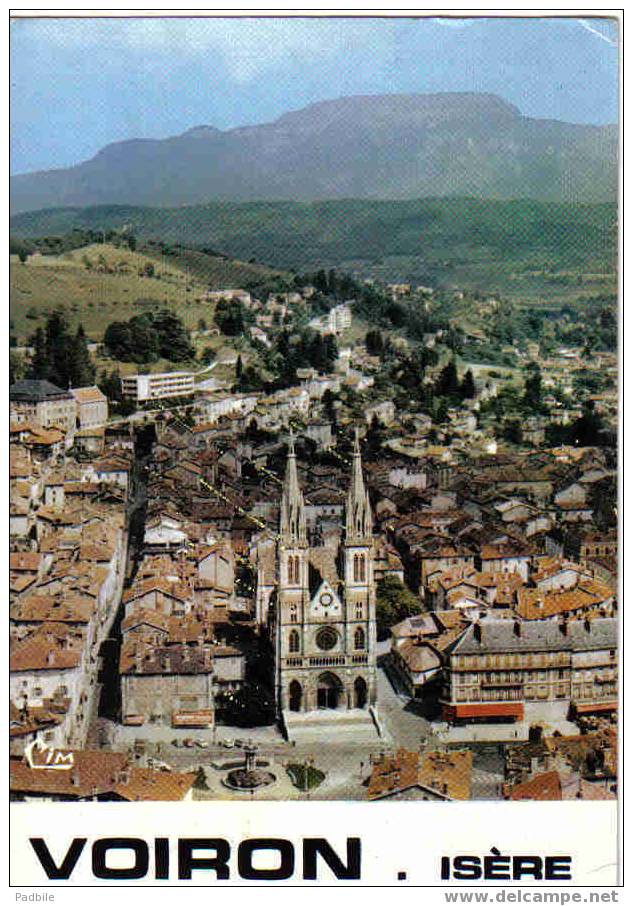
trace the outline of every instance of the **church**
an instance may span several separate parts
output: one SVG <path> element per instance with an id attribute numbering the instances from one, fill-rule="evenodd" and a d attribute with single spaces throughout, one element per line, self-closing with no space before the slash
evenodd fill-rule
<path id="1" fill-rule="evenodd" d="M 350 484 L 346 502 L 344 528 L 338 549 L 331 546 L 309 544 L 304 499 L 299 483 L 294 443 L 291 437 L 281 502 L 279 538 L 277 544 L 278 591 L 274 627 L 276 696 L 279 713 L 369 709 L 376 701 L 376 639 L 373 527 L 369 496 L 364 484 L 358 435 L 354 443 Z"/>

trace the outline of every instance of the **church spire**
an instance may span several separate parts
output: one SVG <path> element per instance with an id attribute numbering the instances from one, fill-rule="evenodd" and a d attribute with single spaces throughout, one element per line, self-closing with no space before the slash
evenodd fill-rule
<path id="1" fill-rule="evenodd" d="M 299 485 L 294 444 L 294 436 L 291 432 L 289 443 L 287 462 L 282 494 L 280 520 L 280 532 L 282 543 L 288 546 L 307 546 L 307 537 L 305 513 L 303 495 L 300 489 Z"/>
<path id="2" fill-rule="evenodd" d="M 369 494 L 366 490 L 363 479 L 358 427 L 356 428 L 354 442 L 352 464 L 352 473 L 346 508 L 346 541 L 355 543 L 360 542 L 366 543 L 371 539 L 373 522 Z"/>

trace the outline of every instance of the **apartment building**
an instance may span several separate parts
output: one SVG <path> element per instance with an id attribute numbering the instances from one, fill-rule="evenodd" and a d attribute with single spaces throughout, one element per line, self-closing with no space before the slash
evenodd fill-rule
<path id="1" fill-rule="evenodd" d="M 261 394 L 252 393 L 246 394 L 219 393 L 206 395 L 197 400 L 194 415 L 196 422 L 200 424 L 215 424 L 220 418 L 235 415 L 243 416 L 249 414 L 256 406 Z"/>
<path id="2" fill-rule="evenodd" d="M 125 634 L 121 653 L 120 668 L 123 723 L 130 725 L 142 725 L 145 721 L 181 727 L 208 727 L 213 725 L 214 717 L 213 661 L 214 646 L 203 638 L 192 647 L 186 644 L 171 644 L 170 632 L 165 629 L 158 644 L 154 638 L 149 639 L 143 635 Z M 157 623 L 156 615 L 150 619 Z"/>
<path id="3" fill-rule="evenodd" d="M 71 388 L 70 393 L 76 402 L 77 406 L 77 420 L 79 429 L 87 429 L 104 426 L 108 419 L 108 398 L 95 386 L 90 387 Z"/>
<path id="4" fill-rule="evenodd" d="M 331 333 L 339 333 L 352 326 L 352 315 L 351 308 L 349 303 L 343 303 L 331 309 L 328 314 L 328 326 Z"/>
<path id="5" fill-rule="evenodd" d="M 77 403 L 71 392 L 60 388 L 47 380 L 20 380 L 11 385 L 9 393 L 10 399 L 10 421 L 27 422 L 33 427 L 45 428 L 56 427 L 66 432 L 74 431 L 77 413 Z"/>
<path id="6" fill-rule="evenodd" d="M 309 326 L 323 335 L 332 334 L 339 334 L 352 325 L 352 319 L 351 302 L 346 302 L 334 307 L 325 315 L 313 318 L 309 323 Z"/>
<path id="7" fill-rule="evenodd" d="M 485 619 L 471 625 L 447 653 L 442 701 L 444 718 L 450 721 L 533 720 L 564 719 L 572 709 L 576 714 L 614 711 L 617 705 L 617 620 L 612 617 L 580 620 L 538 620 L 527 622 L 508 619 Z"/>
<path id="8" fill-rule="evenodd" d="M 194 395 L 194 374 L 189 372 L 171 372 L 169 373 L 140 374 L 125 376 L 121 378 L 122 393 L 125 399 L 133 399 L 138 402 Z"/>

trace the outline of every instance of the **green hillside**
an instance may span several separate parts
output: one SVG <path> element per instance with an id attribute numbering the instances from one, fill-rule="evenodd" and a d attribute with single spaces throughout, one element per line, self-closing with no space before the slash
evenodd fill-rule
<path id="1" fill-rule="evenodd" d="M 89 338 L 100 341 L 106 327 L 114 320 L 126 320 L 145 311 L 165 307 L 177 313 L 189 328 L 195 328 L 202 317 L 211 327 L 215 305 L 203 300 L 207 289 L 234 286 L 275 276 L 274 272 L 260 266 L 215 258 L 200 253 L 166 256 L 154 248 L 139 252 L 107 244 L 95 244 L 57 255 L 32 254 L 23 265 L 15 254 L 11 256 L 10 271 L 12 333 L 22 342 L 42 325 L 48 312 L 63 306 L 72 325 L 82 322 Z"/>
<path id="2" fill-rule="evenodd" d="M 571 286 L 575 295 L 613 288 L 615 281 L 617 211 L 614 204 L 589 205 L 530 201 L 486 201 L 469 198 L 429 198 L 413 201 L 373 201 L 349 200 L 307 203 L 285 202 L 219 203 L 176 208 L 118 207 L 63 208 L 17 215 L 11 219 L 11 235 L 22 237 L 65 234 L 74 228 L 105 229 L 128 227 L 144 242 L 151 239 L 200 247 L 208 246 L 235 258 L 259 260 L 273 267 L 306 270 L 322 267 L 337 267 L 362 276 L 394 281 L 414 281 L 444 288 L 454 286 L 507 293 L 526 300 L 566 298 Z"/>

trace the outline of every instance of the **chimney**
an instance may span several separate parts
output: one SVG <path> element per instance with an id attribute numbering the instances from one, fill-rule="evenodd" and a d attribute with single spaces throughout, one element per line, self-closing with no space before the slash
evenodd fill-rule
<path id="1" fill-rule="evenodd" d="M 521 624 L 519 620 L 515 620 L 514 622 L 513 629 L 514 635 L 519 638 L 521 637 Z"/>
<path id="2" fill-rule="evenodd" d="M 481 625 L 478 619 L 474 624 L 474 636 L 477 642 L 481 643 L 482 638 Z"/>
<path id="3" fill-rule="evenodd" d="M 591 621 L 587 616 L 584 621 L 584 628 L 587 633 L 591 633 Z"/>
<path id="4" fill-rule="evenodd" d="M 568 622 L 567 615 L 563 615 L 559 622 L 559 627 L 560 631 L 563 636 L 567 636 L 568 632 Z"/>

